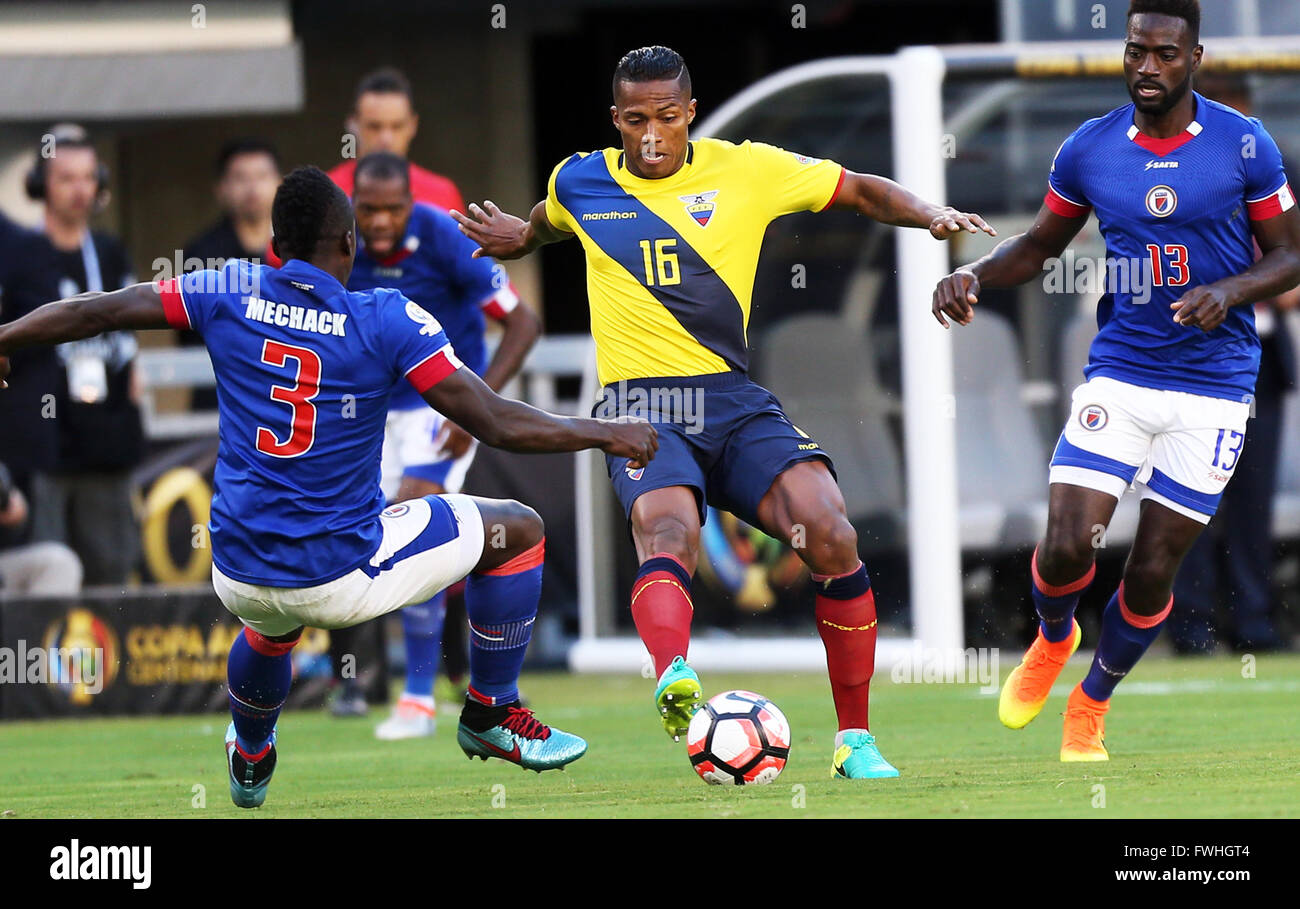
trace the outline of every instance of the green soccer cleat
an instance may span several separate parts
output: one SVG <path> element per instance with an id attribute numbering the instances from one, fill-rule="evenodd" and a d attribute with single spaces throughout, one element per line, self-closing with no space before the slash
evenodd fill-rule
<path id="1" fill-rule="evenodd" d="M 884 759 L 875 743 L 875 738 L 869 732 L 843 732 L 840 744 L 836 747 L 833 758 L 833 775 L 838 779 L 859 779 L 894 778 L 899 776 L 899 771 Z"/>
<path id="2" fill-rule="evenodd" d="M 702 689 L 697 674 L 686 663 L 683 657 L 677 655 L 660 678 L 654 697 L 665 731 L 676 741 L 687 732 L 692 717 L 699 709 L 702 696 Z"/>

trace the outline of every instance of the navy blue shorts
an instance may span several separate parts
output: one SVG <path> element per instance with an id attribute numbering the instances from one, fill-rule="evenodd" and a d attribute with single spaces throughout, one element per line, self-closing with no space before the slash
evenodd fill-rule
<path id="1" fill-rule="evenodd" d="M 608 418 L 624 415 L 648 419 L 657 426 L 659 446 L 655 459 L 643 469 L 629 470 L 627 459 L 606 456 L 607 467 L 617 495 L 628 518 L 636 498 L 647 491 L 683 485 L 694 490 L 703 525 L 706 503 L 730 512 L 753 526 L 759 526 L 757 511 L 759 503 L 779 475 L 795 463 L 814 459 L 823 460 L 834 475 L 833 462 L 814 440 L 788 420 L 775 396 L 739 371 L 704 376 L 636 379 L 607 385 L 591 415 Z"/>

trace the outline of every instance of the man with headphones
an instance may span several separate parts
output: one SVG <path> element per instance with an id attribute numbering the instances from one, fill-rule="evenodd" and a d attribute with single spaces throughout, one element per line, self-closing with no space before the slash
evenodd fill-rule
<path id="1" fill-rule="evenodd" d="M 115 332 L 57 347 L 60 374 L 53 390 L 54 422 L 58 436 L 58 455 L 50 471 L 34 478 L 34 538 L 69 544 L 85 564 L 85 584 L 125 585 L 138 557 L 139 533 L 131 497 L 130 472 L 144 457 L 144 438 L 133 369 L 138 344 L 132 332 Z M 44 203 L 43 235 L 50 248 L 56 299 L 94 291 L 111 291 L 135 282 L 124 249 L 115 237 L 90 229 L 90 219 L 106 205 L 108 174 L 84 128 L 62 123 L 43 135 L 36 163 L 25 179 L 28 196 Z"/>

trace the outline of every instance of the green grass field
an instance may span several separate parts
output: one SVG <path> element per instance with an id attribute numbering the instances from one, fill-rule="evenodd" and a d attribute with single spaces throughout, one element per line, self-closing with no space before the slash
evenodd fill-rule
<path id="1" fill-rule="evenodd" d="M 1057 760 L 1064 696 L 1088 665 L 1076 656 L 1042 715 L 1023 731 L 1004 730 L 996 720 L 996 698 L 971 685 L 894 683 L 883 673 L 874 686 L 872 722 L 883 752 L 902 772 L 901 779 L 847 784 L 830 778 L 829 764 L 835 720 L 827 682 L 819 675 L 705 675 L 706 694 L 734 687 L 754 688 L 777 702 L 789 717 L 795 735 L 790 762 L 777 782 L 765 787 L 714 787 L 700 782 L 687 763 L 684 744 L 672 745 L 660 729 L 650 706 L 650 683 L 635 677 L 527 675 L 522 688 L 543 719 L 588 738 L 589 753 L 566 771 L 535 775 L 499 761 L 468 762 L 455 744 L 455 719 L 445 711 L 437 738 L 384 744 L 372 737 L 379 710 L 366 720 L 336 720 L 319 711 L 288 713 L 280 721 L 280 763 L 264 809 L 246 812 L 229 804 L 221 738 L 227 721 L 220 716 L 1 723 L 0 813 L 8 817 L 802 817 L 1295 817 L 1300 813 L 1300 657 L 1259 657 L 1254 679 L 1244 678 L 1239 658 L 1182 661 L 1150 658 L 1120 687 L 1107 725 L 1108 764 L 1063 765 Z M 1003 654 L 1003 673 L 1014 660 Z"/>

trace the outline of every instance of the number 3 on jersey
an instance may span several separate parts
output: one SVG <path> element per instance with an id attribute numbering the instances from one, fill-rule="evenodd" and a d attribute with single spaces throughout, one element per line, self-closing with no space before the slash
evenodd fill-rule
<path id="1" fill-rule="evenodd" d="M 262 352 L 262 362 L 275 367 L 285 367 L 290 359 L 297 362 L 292 386 L 272 385 L 270 391 L 271 400 L 289 404 L 292 409 L 292 422 L 290 436 L 281 444 L 272 430 L 258 426 L 256 441 L 257 450 L 272 457 L 289 458 L 298 456 L 310 450 L 314 442 L 317 413 L 315 405 L 311 402 L 320 392 L 321 362 L 318 354 L 309 349 L 266 340 Z"/>

